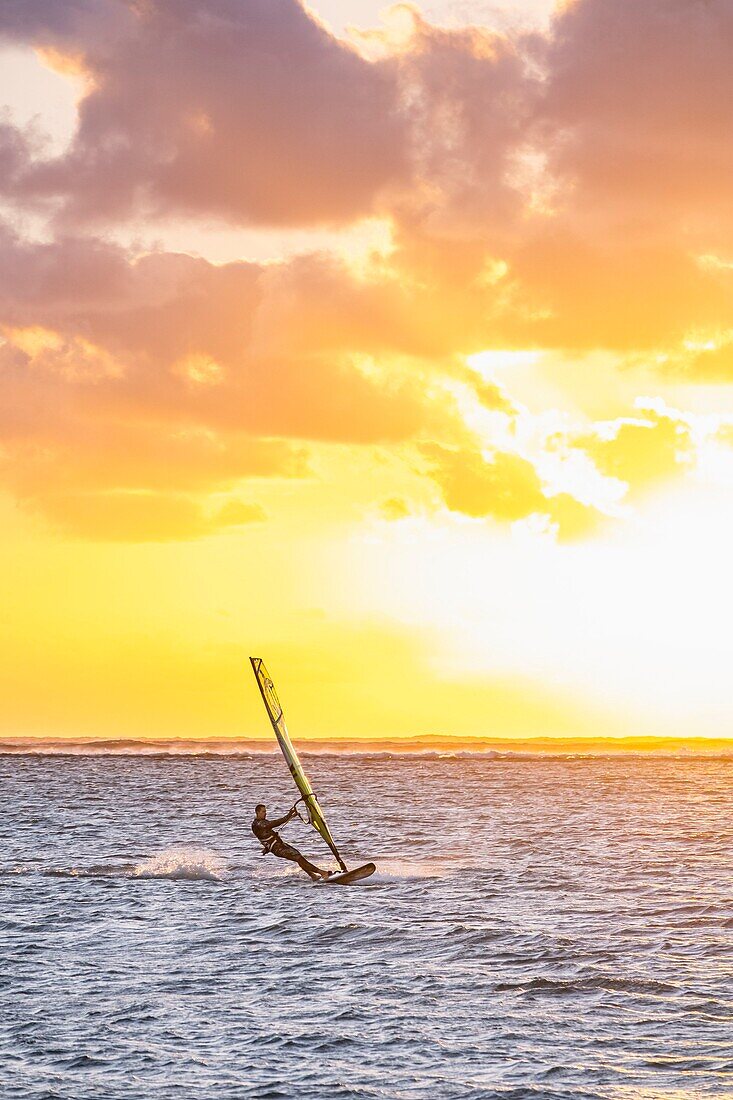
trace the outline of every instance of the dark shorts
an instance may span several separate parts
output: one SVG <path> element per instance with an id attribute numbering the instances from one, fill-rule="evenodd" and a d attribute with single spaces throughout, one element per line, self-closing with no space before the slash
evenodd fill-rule
<path id="1" fill-rule="evenodd" d="M 297 862 L 301 857 L 301 853 L 296 849 L 283 841 L 278 844 L 274 845 L 270 851 L 275 856 Z"/>

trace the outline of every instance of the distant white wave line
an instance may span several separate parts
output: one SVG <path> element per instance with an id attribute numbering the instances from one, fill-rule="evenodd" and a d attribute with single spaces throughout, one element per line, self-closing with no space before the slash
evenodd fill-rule
<path id="1" fill-rule="evenodd" d="M 415 748 L 392 746 L 388 748 L 345 749 L 321 747 L 310 748 L 303 741 L 297 745 L 302 757 L 339 757 L 388 760 L 394 758 L 413 758 L 427 760 L 491 759 L 502 760 L 563 759 L 613 759 L 625 757 L 680 760 L 721 758 L 728 759 L 733 758 L 733 744 L 730 749 L 697 747 L 681 747 L 675 750 L 666 749 L 630 750 L 604 748 L 579 750 L 544 747 L 540 749 L 525 749 Z M 189 757 L 235 757 L 248 758 L 276 754 L 277 747 L 253 747 L 195 744 L 191 746 L 139 743 L 106 745 L 102 742 L 62 744 L 58 742 L 34 744 L 0 741 L 0 755 L 50 757 L 54 756 Z"/>

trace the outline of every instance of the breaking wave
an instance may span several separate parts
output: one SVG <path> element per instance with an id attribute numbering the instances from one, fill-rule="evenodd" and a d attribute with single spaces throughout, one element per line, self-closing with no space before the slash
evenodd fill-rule
<path id="1" fill-rule="evenodd" d="M 185 847 L 172 847 L 164 850 L 135 866 L 133 876 L 140 878 L 148 878 L 196 881 L 222 881 L 226 876 L 226 866 L 222 858 L 216 853 L 210 850 Z"/>
<path id="2" fill-rule="evenodd" d="M 0 869 L 0 876 L 39 876 L 54 878 L 90 879 L 103 878 L 134 878 L 200 881 L 223 881 L 227 876 L 228 870 L 225 862 L 217 853 L 210 850 L 186 846 L 173 846 L 139 862 L 119 862 L 59 867 L 29 864 L 18 864 L 8 868 Z"/>

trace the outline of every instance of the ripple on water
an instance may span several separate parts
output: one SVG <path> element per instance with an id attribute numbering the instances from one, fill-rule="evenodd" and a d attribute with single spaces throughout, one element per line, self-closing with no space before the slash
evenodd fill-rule
<path id="1" fill-rule="evenodd" d="M 733 1095 L 731 1044 L 733 965 L 729 800 L 733 759 L 510 759 L 491 755 L 315 757 L 310 764 L 336 836 L 344 838 L 348 861 L 375 857 L 379 873 L 356 888 L 316 890 L 295 866 L 260 856 L 248 828 L 252 805 L 265 795 L 277 808 L 293 801 L 288 778 L 275 756 L 179 757 L 156 755 L 0 757 L 0 934 L 0 1095 L 3 1100 L 108 1100 L 296 1097 L 461 1100 L 465 1098 L 674 1100 Z M 297 824 L 287 835 L 314 859 L 327 859 L 317 837 Z"/>

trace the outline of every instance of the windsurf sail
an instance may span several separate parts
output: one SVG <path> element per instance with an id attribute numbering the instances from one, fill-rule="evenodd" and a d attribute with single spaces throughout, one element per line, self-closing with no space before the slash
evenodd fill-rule
<path id="1" fill-rule="evenodd" d="M 272 681 L 261 658 L 249 657 L 262 698 L 278 742 L 306 809 L 308 822 L 318 831 L 335 856 L 343 872 L 347 869 L 337 849 L 315 794 L 292 743 L 285 723 L 283 711 Z"/>

